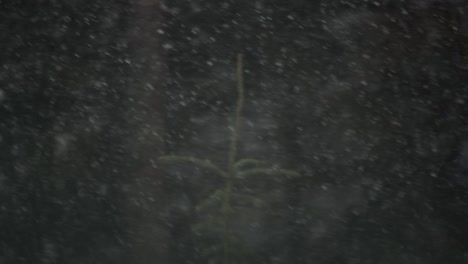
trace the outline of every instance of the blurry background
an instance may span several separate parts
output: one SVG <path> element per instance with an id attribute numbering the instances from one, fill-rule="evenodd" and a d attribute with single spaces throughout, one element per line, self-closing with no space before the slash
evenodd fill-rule
<path id="1" fill-rule="evenodd" d="M 241 263 L 346 263 L 367 264 L 468 263 L 468 138 L 467 134 L 468 6 L 463 0 L 306 1 L 116 0 L 18 1 L 0 1 L 1 66 L 0 80 L 0 263 L 135 263 L 220 263 L 204 253 L 215 246 L 191 229 L 201 218 L 194 208 L 207 194 L 224 184 L 216 176 L 190 166 L 161 166 L 158 156 L 173 153 L 210 159 L 221 167 L 227 163 L 230 118 L 236 104 L 235 55 L 242 52 L 245 61 L 246 103 L 243 115 L 239 146 L 240 156 L 257 158 L 300 172 L 302 176 L 296 179 L 269 177 L 254 179 L 242 187 L 267 201 L 263 207 L 243 209 L 242 218 L 234 221 L 233 228 L 247 249 Z"/>

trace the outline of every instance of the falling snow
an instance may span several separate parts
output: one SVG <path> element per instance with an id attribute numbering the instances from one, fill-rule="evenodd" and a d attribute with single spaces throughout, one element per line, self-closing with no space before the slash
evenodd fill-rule
<path id="1" fill-rule="evenodd" d="M 77 0 L 73 1 L 42 1 L 38 5 L 7 1 L 1 6 L 0 139 L 0 264 L 123 263 L 145 264 L 200 263 L 288 263 L 411 264 L 468 263 L 468 138 L 467 134 L 468 66 L 468 5 L 462 0 L 310 1 L 226 1 Z"/>

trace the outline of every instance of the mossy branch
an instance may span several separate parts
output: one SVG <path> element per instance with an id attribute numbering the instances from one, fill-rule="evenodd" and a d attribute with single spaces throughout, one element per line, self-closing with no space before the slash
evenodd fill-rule
<path id="1" fill-rule="evenodd" d="M 222 224 L 223 220 L 219 215 L 210 215 L 203 221 L 192 226 L 192 231 L 194 231 L 196 233 L 202 232 L 213 229 L 214 225 L 218 227 Z"/>
<path id="2" fill-rule="evenodd" d="M 168 162 L 172 163 L 177 162 L 187 162 L 192 163 L 200 167 L 210 170 L 223 177 L 228 177 L 227 173 L 225 172 L 208 160 L 204 160 L 192 157 L 186 156 L 182 156 L 173 155 L 169 156 L 163 156 L 158 159 L 162 162 Z"/>
<path id="3" fill-rule="evenodd" d="M 196 208 L 197 211 L 201 211 L 209 207 L 212 207 L 218 204 L 222 204 L 221 203 L 223 200 L 224 195 L 224 190 L 218 190 L 213 193 L 207 198 L 202 201 Z"/>
<path id="4" fill-rule="evenodd" d="M 265 206 L 266 202 L 260 198 L 256 197 L 258 196 L 247 194 L 234 194 L 233 197 L 237 201 L 241 203 L 253 205 L 255 207 L 259 208 Z"/>
<path id="5" fill-rule="evenodd" d="M 228 170 L 231 174 L 233 171 L 235 162 L 237 154 L 237 143 L 239 135 L 240 127 L 240 123 L 244 101 L 243 65 L 243 58 L 241 54 L 238 54 L 237 59 L 237 87 L 238 95 L 236 107 L 236 110 L 234 114 L 233 126 L 231 138 L 229 151 L 228 166 Z"/>
<path id="6" fill-rule="evenodd" d="M 257 160 L 255 159 L 242 159 L 238 161 L 237 161 L 234 166 L 235 166 L 235 170 L 238 171 L 245 168 L 246 167 L 257 167 L 266 165 L 266 162 Z"/>
<path id="7" fill-rule="evenodd" d="M 293 170 L 279 169 L 268 169 L 261 168 L 257 169 L 251 169 L 244 171 L 238 173 L 237 176 L 240 178 L 244 178 L 252 176 L 261 175 L 281 175 L 285 176 L 289 178 L 300 177 L 300 173 L 297 172 Z"/>
<path id="8" fill-rule="evenodd" d="M 229 264 L 230 261 L 229 256 L 229 240 L 228 238 L 230 234 L 229 227 L 229 211 L 231 210 L 230 205 L 230 198 L 235 170 L 234 168 L 237 154 L 237 143 L 239 135 L 240 127 L 240 122 L 244 101 L 244 91 L 243 68 L 243 58 L 241 54 L 237 54 L 237 85 L 238 97 L 236 106 L 236 110 L 234 115 L 233 126 L 229 150 L 228 163 L 228 178 L 226 184 L 222 213 L 225 219 L 224 224 L 223 248 L 224 254 L 224 264 Z"/>
<path id="9" fill-rule="evenodd" d="M 210 161 L 187 156 L 170 155 L 160 157 L 160 161 L 169 163 L 188 162 L 213 172 L 225 178 L 225 184 L 223 188 L 214 192 L 207 198 L 202 201 L 196 208 L 198 212 L 213 207 L 221 206 L 220 214 L 211 215 L 203 222 L 193 226 L 193 231 L 197 233 L 204 230 L 208 230 L 214 226 L 222 229 L 223 235 L 222 239 L 223 261 L 224 264 L 231 264 L 231 257 L 233 254 L 232 246 L 234 236 L 230 229 L 230 222 L 237 212 L 233 207 L 237 207 L 232 200 L 237 201 L 241 203 L 241 207 L 246 204 L 258 207 L 265 205 L 263 200 L 252 195 L 239 194 L 233 193 L 233 180 L 259 175 L 282 175 L 290 178 L 301 176 L 297 171 L 273 168 L 263 168 L 266 164 L 265 162 L 253 159 L 241 159 L 237 161 L 238 151 L 237 147 L 240 131 L 242 111 L 244 104 L 244 96 L 243 59 L 242 54 L 237 54 L 237 92 L 238 94 L 236 107 L 232 121 L 232 131 L 229 144 L 228 157 L 228 161 L 226 170 L 221 169 Z M 210 254 L 222 248 L 218 247 Z"/>

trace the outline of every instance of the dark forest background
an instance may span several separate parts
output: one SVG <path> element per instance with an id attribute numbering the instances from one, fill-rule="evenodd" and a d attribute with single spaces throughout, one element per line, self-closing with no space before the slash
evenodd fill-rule
<path id="1" fill-rule="evenodd" d="M 117 0 L 0 1 L 0 263 L 136 263 L 214 263 L 202 254 L 200 238 L 191 230 L 198 217 L 194 208 L 204 194 L 220 184 L 214 176 L 188 166 L 164 167 L 157 158 L 171 152 L 212 159 L 219 164 L 227 163 L 228 121 L 236 102 L 235 55 L 244 54 L 246 97 L 239 148 L 243 156 L 260 158 L 300 172 L 301 178 L 255 180 L 249 188 L 268 201 L 265 208 L 245 211 L 237 230 L 252 253 L 242 263 L 348 263 L 365 264 L 468 263 L 468 151 L 467 146 L 468 6 L 464 1 L 408 0 L 362 1 L 305 1 Z"/>

